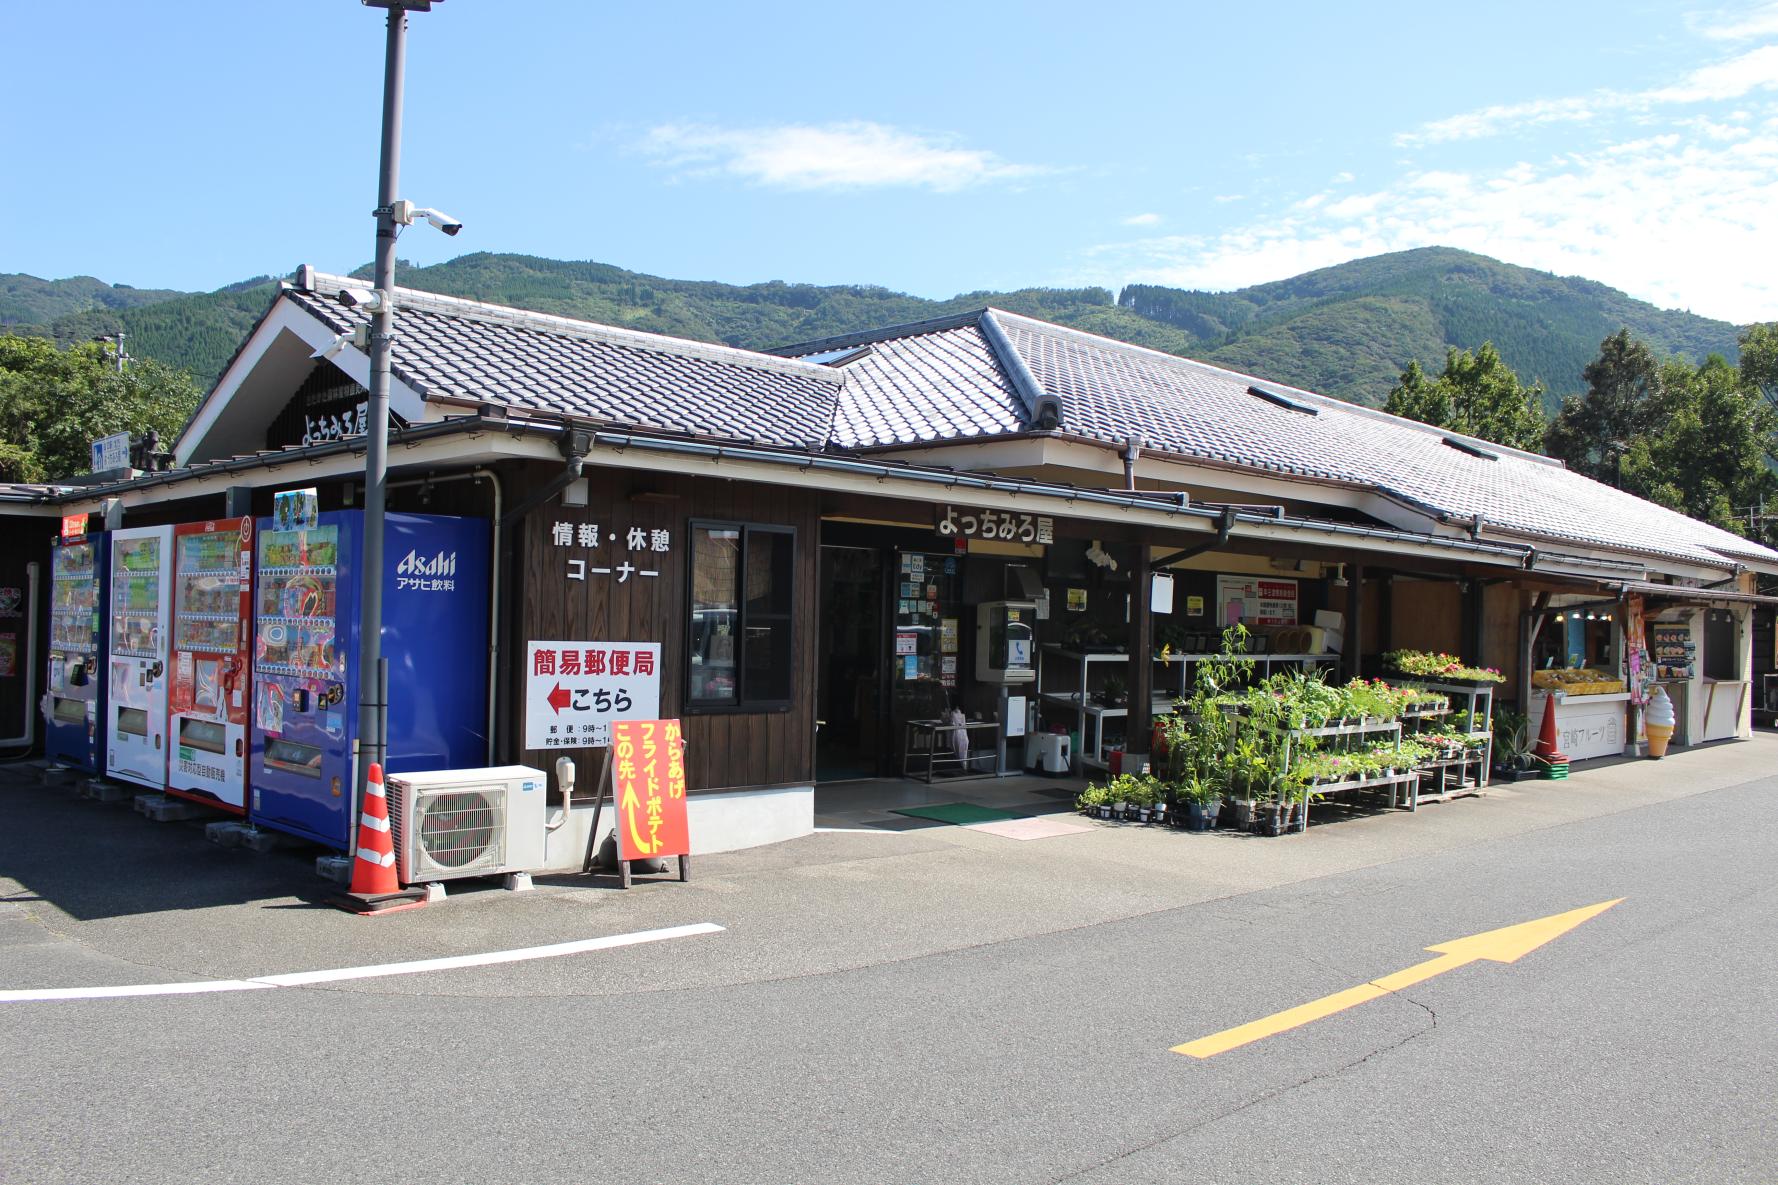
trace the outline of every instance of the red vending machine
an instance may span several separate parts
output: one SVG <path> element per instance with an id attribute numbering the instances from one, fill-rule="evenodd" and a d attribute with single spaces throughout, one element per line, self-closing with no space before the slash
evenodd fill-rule
<path id="1" fill-rule="evenodd" d="M 169 705 L 171 752 L 167 792 L 237 813 L 245 814 L 248 716 L 251 704 L 251 628 L 254 519 L 243 517 L 180 525 L 174 528 L 173 649 Z"/>

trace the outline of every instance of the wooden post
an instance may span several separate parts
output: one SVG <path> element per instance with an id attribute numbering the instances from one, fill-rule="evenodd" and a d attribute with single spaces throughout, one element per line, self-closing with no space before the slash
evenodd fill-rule
<path id="1" fill-rule="evenodd" d="M 1139 544 L 1132 579 L 1129 646 L 1130 654 L 1125 751 L 1126 755 L 1147 755 L 1150 751 L 1154 670 L 1153 620 L 1151 602 L 1153 575 L 1149 565 L 1149 550 L 1147 544 Z M 1138 772 L 1126 759 L 1125 772 Z"/>
<path id="2" fill-rule="evenodd" d="M 1363 587 L 1365 576 L 1364 566 L 1355 562 L 1350 562 L 1346 565 L 1348 578 L 1345 641 L 1345 675 L 1348 680 L 1361 676 L 1364 650 L 1363 621 L 1362 615 L 1364 606 Z"/>

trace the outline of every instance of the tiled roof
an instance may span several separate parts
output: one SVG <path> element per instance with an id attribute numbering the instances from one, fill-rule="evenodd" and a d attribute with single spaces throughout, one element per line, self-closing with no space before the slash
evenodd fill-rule
<path id="1" fill-rule="evenodd" d="M 1474 440 L 1483 456 L 1445 442 L 1452 434 L 1370 409 L 1193 361 L 998 310 L 986 310 L 940 322 L 805 343 L 779 351 L 796 357 L 871 341 L 872 354 L 842 367 L 849 376 L 836 425 L 835 444 L 862 448 L 1018 431 L 1030 424 L 1009 374 L 1021 369 L 1062 403 L 1061 431 L 1118 446 L 1137 436 L 1149 450 L 1285 476 L 1323 480 L 1370 488 L 1436 515 L 1544 539 L 1721 565 L 1724 557 L 1778 564 L 1778 552 L 1574 473 L 1549 459 Z M 1276 394 L 1303 411 L 1251 393 L 1254 386 Z M 1013 357 L 996 354 L 994 338 L 1004 339 Z"/>
<path id="2" fill-rule="evenodd" d="M 905 326 L 896 336 L 852 335 L 836 347 L 869 345 L 869 353 L 836 367 L 845 375 L 830 444 L 843 448 L 902 443 L 911 444 L 1020 431 L 1026 421 L 1014 383 L 979 327 L 979 313 Z M 821 356 L 834 352 L 819 341 L 794 348 L 798 357 Z"/>
<path id="3" fill-rule="evenodd" d="M 816 364 L 405 289 L 397 289 L 397 345 L 391 365 L 398 377 L 425 397 L 558 413 L 669 431 L 804 448 L 823 446 L 829 437 L 843 376 Z M 340 288 L 363 285 L 340 277 L 315 275 L 314 290 L 290 289 L 285 296 L 340 334 L 369 323 L 369 314 L 334 300 Z"/>

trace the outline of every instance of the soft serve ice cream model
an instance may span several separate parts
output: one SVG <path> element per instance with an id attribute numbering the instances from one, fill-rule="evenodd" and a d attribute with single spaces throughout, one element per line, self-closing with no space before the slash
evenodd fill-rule
<path id="1" fill-rule="evenodd" d="M 1660 759 L 1664 756 L 1675 729 L 1676 719 L 1673 703 L 1663 688 L 1656 686 L 1644 709 L 1645 731 L 1648 742 L 1650 759 Z"/>

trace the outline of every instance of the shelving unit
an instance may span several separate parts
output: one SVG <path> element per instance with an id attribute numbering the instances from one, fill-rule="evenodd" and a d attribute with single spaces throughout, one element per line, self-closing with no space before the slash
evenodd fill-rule
<path id="1" fill-rule="evenodd" d="M 1041 705 L 1073 711 L 1080 741 L 1075 762 L 1082 769 L 1109 770 L 1109 763 L 1104 756 L 1104 720 L 1128 718 L 1128 708 L 1103 706 L 1091 703 L 1091 672 L 1095 664 L 1126 668 L 1130 660 L 1127 652 L 1087 653 L 1046 645 L 1039 650 L 1037 693 Z M 1190 692 L 1192 663 L 1231 661 L 1221 654 L 1195 654 L 1171 654 L 1164 660 L 1157 655 L 1153 661 L 1170 675 L 1172 666 L 1180 669 L 1176 686 L 1162 687 L 1158 678 L 1151 703 L 1151 716 L 1170 714 L 1176 699 Z M 1256 679 L 1271 674 L 1274 666 L 1288 663 L 1300 666 L 1338 662 L 1338 655 L 1274 654 L 1250 654 L 1236 660 L 1253 662 Z M 1054 685 L 1057 664 L 1073 673 L 1072 687 L 1058 690 Z"/>
<path id="2" fill-rule="evenodd" d="M 1423 768 L 1433 773 L 1432 781 L 1436 789 L 1421 789 L 1420 798 L 1426 801 L 1441 801 L 1460 796 L 1481 794 L 1488 786 L 1492 756 L 1492 709 L 1495 684 L 1489 683 L 1448 683 L 1402 675 L 1390 677 L 1395 684 L 1443 693 L 1454 705 L 1457 697 L 1462 697 L 1467 705 L 1464 711 L 1470 724 L 1466 734 L 1472 740 L 1481 739 L 1483 744 L 1459 757 L 1429 763 Z M 1483 728 L 1474 727 L 1478 715 L 1483 722 Z"/>
<path id="3" fill-rule="evenodd" d="M 1420 773 L 1417 769 L 1398 773 L 1331 783 L 1316 783 L 1309 787 L 1310 793 L 1303 801 L 1300 816 L 1293 830 L 1306 831 L 1313 798 L 1361 790 L 1389 789 L 1391 805 L 1411 812 L 1417 810 L 1420 799 L 1419 787 Z M 1291 730 L 1286 733 L 1285 764 L 1289 765 L 1292 742 L 1298 738 L 1360 737 L 1384 734 L 1391 736 L 1399 743 L 1404 728 L 1400 720 L 1387 721 L 1367 721 L 1352 725 L 1341 725 Z"/>

